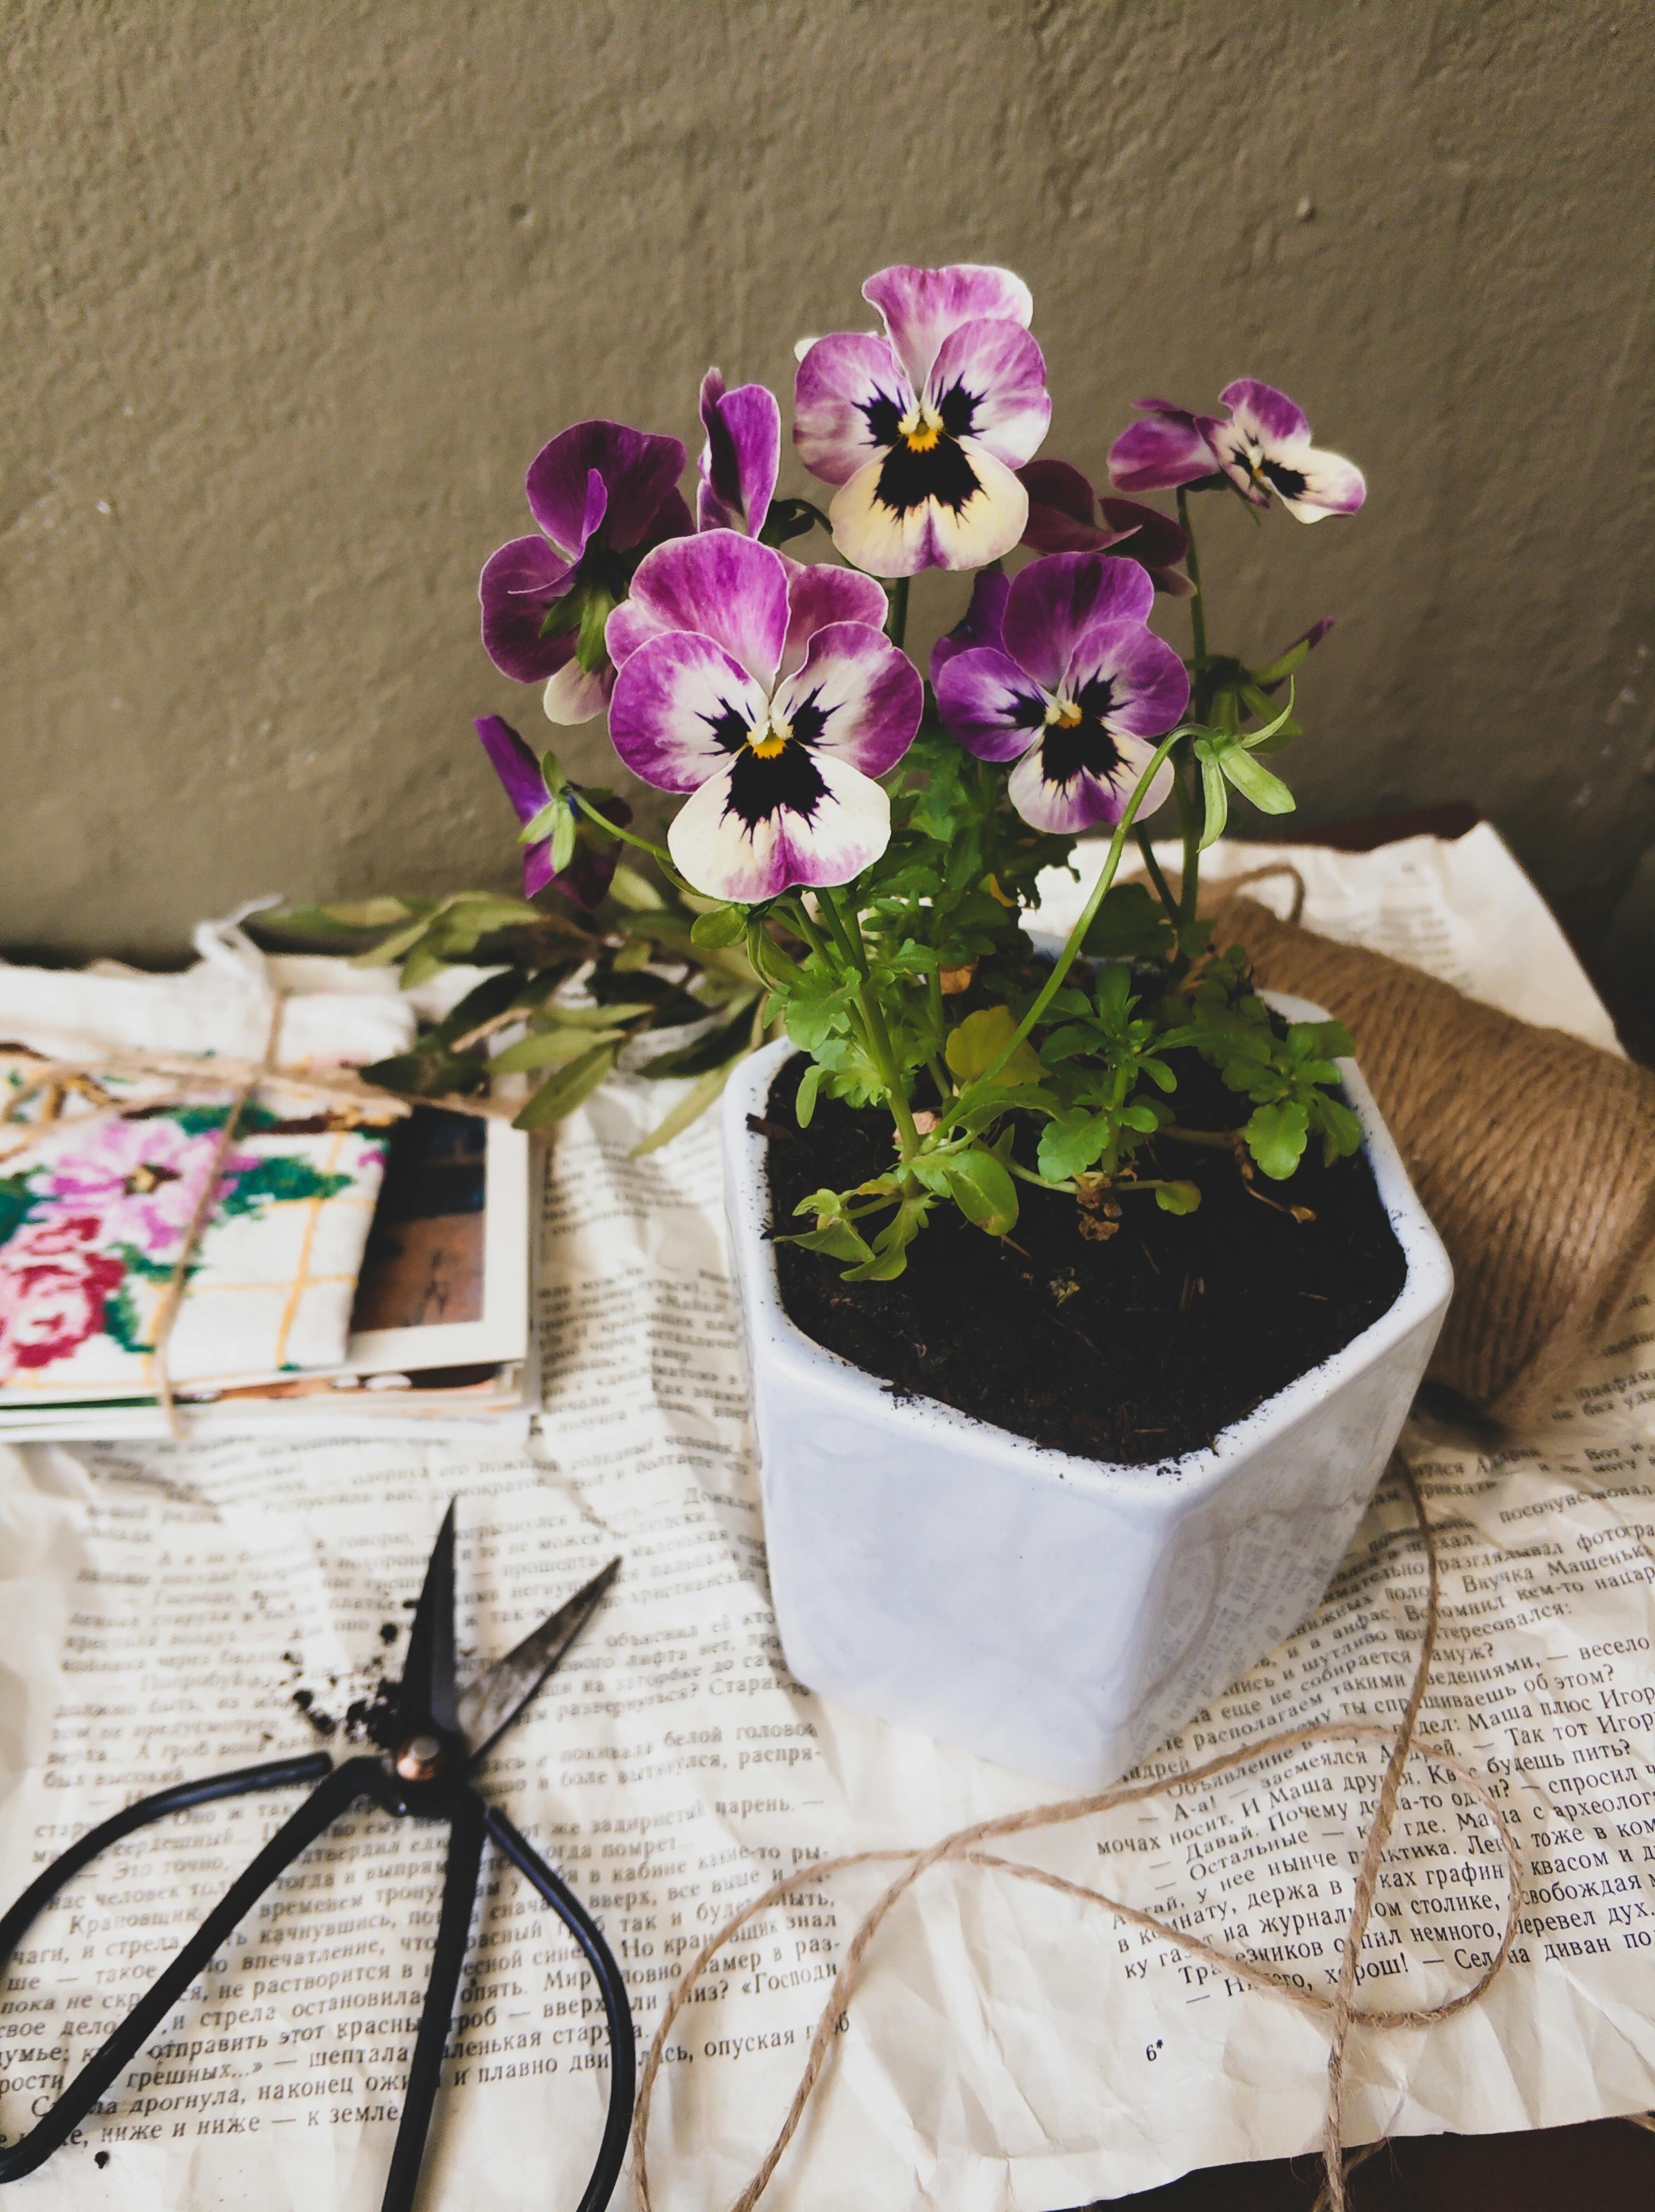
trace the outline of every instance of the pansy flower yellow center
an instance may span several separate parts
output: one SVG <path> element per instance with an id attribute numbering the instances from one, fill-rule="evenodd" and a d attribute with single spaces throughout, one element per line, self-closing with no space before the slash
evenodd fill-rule
<path id="1" fill-rule="evenodd" d="M 943 434 L 943 426 L 940 416 L 922 403 L 910 410 L 899 426 L 900 434 L 909 451 L 917 453 L 928 453 L 934 449 Z"/>
<path id="2" fill-rule="evenodd" d="M 762 720 L 754 723 L 747 733 L 747 744 L 758 758 L 767 760 L 775 758 L 782 751 L 793 736 L 791 723 L 779 718 L 773 706 Z"/>
<path id="3" fill-rule="evenodd" d="M 1044 720 L 1046 726 L 1069 729 L 1078 726 L 1083 719 L 1083 711 L 1080 705 L 1072 701 L 1059 699 L 1050 703 L 1046 709 Z"/>

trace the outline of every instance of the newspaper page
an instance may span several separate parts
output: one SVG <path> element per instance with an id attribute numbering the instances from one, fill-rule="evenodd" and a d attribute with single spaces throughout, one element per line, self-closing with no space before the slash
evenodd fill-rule
<path id="1" fill-rule="evenodd" d="M 600 1091 L 560 1134 L 542 1213 L 538 1298 L 545 1411 L 529 1449 L 394 1441 L 33 1448 L 0 1455 L 0 1900 L 96 1820 L 161 1784 L 324 1744 L 344 1754 L 387 1679 L 440 1516 L 459 1497 L 463 1650 L 485 1662 L 618 1552 L 624 1571 L 586 1635 L 478 1776 L 605 1924 L 647 2039 L 686 1956 L 776 1874 L 849 1850 L 922 1845 L 964 1822 L 1048 1802 L 1050 1787 L 807 1694 L 787 1675 L 769 1607 L 736 1305 L 726 1270 L 716 1132 L 709 1122 L 642 1161 L 629 1152 L 661 1113 L 663 1087 L 637 1081 Z M 1444 1626 L 1423 1726 L 1433 1745 L 1486 1777 L 1524 1860 L 1525 1893 L 1514 1960 L 1478 2007 L 1424 2031 L 1360 2027 L 1351 2039 L 1348 2136 L 1553 2125 L 1655 2104 L 1650 1972 L 1655 1945 L 1654 1283 L 1537 1436 L 1500 1449 L 1418 1421 L 1406 1438 L 1442 1547 Z M 771 2187 L 796 2212 L 883 2206 L 1045 2212 L 1153 2186 L 1196 2166 L 1311 2149 L 1322 2124 L 1327 2037 L 1318 2020 L 1072 1899 L 980 1869 L 937 1868 L 885 1923 L 841 2020 L 824 2081 Z M 77 2139 L 15 2191 L 21 2208 L 127 2207 L 363 2212 L 378 2204 L 435 1919 L 444 1832 L 364 1812 L 339 1822 L 272 1891 Z M 1379 1754 L 1348 1743 L 1254 1764 L 1211 1785 L 1019 1839 L 1010 1850 L 1323 1990 L 1330 1989 Z M 538 2207 L 577 2197 L 601 2127 L 607 2063 L 597 1996 L 560 1923 L 489 1860 L 422 2203 Z M 722 2212 L 780 2124 L 843 1943 L 887 1875 L 877 1867 L 797 1892 L 720 1954 L 677 2026 L 651 2125 L 652 2181 L 660 2212 Z M 0 1994 L 0 2130 L 13 2141 L 299 1798 L 294 1790 L 203 1808 L 132 1838 L 82 1875 L 25 1941 Z M 1336 1717 L 1395 1721 L 1419 1650 L 1426 1568 L 1406 1499 L 1385 1488 L 1317 1615 L 1146 1765 L 1171 1776 L 1264 1732 Z M 1360 2002 L 1380 2010 L 1431 2003 L 1474 1980 L 1504 1924 L 1503 1856 L 1482 1811 L 1429 1751 L 1412 1765 L 1363 1960 Z M 1602 1009 L 1503 848 L 1477 882 L 1465 854 L 1399 876 L 1385 855 L 1329 855 L 1328 908 L 1358 908 L 1378 863 L 1390 940 L 1454 948 L 1484 995 L 1594 1021 Z M 1480 899 L 1489 957 L 1460 931 Z M 1521 973 L 1500 972 L 1519 932 L 1531 948 Z"/>

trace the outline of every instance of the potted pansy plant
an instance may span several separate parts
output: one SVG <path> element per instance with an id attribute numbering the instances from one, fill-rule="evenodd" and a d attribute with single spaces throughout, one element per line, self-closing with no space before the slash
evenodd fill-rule
<path id="1" fill-rule="evenodd" d="M 1107 489 L 1040 450 L 1051 412 L 1027 287 L 1004 269 L 885 269 L 862 288 L 884 325 L 800 345 L 791 429 L 797 459 L 831 499 L 777 498 L 782 411 L 768 390 L 706 378 L 695 514 L 677 489 L 688 456 L 676 441 L 594 421 L 554 437 L 528 471 L 535 535 L 502 547 L 482 572 L 484 642 L 507 675 L 543 684 L 554 722 L 606 714 L 615 753 L 640 783 L 678 801 L 657 847 L 614 795 L 580 788 L 496 718 L 478 726 L 523 823 L 532 907 L 587 936 L 538 969 L 520 954 L 495 984 L 500 1066 L 550 1070 L 523 1118 L 552 1120 L 648 1025 L 694 1019 L 654 1066 L 697 1077 L 670 1128 L 723 1087 L 728 1214 L 751 1354 L 770 1573 L 787 1659 L 806 1685 L 1067 1784 L 1101 1786 L 1190 1717 L 1313 1608 L 1360 1516 L 1428 1358 L 1451 1289 L 1447 1264 L 1334 1021 L 1256 991 L 1243 953 L 1216 941 L 1199 902 L 1200 861 L 1238 799 L 1271 815 L 1293 805 L 1270 761 L 1297 733 L 1293 679 L 1328 623 L 1262 664 L 1214 650 L 1190 509 L 1201 495 L 1313 522 L 1360 508 L 1365 484 L 1281 392 L 1252 379 L 1230 383 L 1210 414 L 1151 399 L 1112 446 Z M 928 568 L 975 576 L 924 675 L 904 649 L 910 579 Z M 1041 928 L 1042 890 L 1082 860 L 1086 896 L 1062 941 Z M 605 1030 L 603 1065 L 575 1051 L 590 992 Z M 1177 840 L 1175 866 L 1150 844 L 1152 820 Z M 422 915 L 386 942 L 418 952 Z"/>

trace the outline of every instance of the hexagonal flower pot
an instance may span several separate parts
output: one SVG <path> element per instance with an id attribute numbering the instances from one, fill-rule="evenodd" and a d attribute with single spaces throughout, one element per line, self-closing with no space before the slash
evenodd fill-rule
<path id="1" fill-rule="evenodd" d="M 1359 1072 L 1342 1062 L 1348 1097 L 1363 1125 L 1366 1153 L 1406 1261 L 1405 1283 L 1392 1306 L 1342 1350 L 1303 1374 L 1203 1448 L 1159 1467 L 1129 1466 L 1068 1456 L 927 1400 L 897 1400 L 884 1383 L 805 1337 L 782 1310 L 770 1229 L 764 1137 L 748 1128 L 793 1048 L 782 1042 L 758 1053 L 731 1078 L 723 1105 L 727 1203 L 751 1362 L 770 1573 L 782 1640 L 789 1668 L 810 1688 L 1079 1792 L 1100 1789 L 1129 1770 L 1302 1621 L 1319 1601 L 1384 1467 L 1433 1346 L 1453 1287 L 1450 1264 Z M 1317 1008 L 1272 994 L 1269 1002 L 1293 1019 L 1324 1018 Z"/>

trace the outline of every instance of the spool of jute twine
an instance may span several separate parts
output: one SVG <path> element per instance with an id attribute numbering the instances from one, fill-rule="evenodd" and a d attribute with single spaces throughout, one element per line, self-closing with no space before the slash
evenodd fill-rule
<path id="1" fill-rule="evenodd" d="M 1317 1001 L 1350 1029 L 1357 1059 L 1456 1270 L 1456 1292 L 1429 1371 L 1500 1421 L 1518 1426 L 1541 1412 L 1597 1345 L 1655 1250 L 1655 1073 L 1559 1030 L 1532 1025 L 1470 999 L 1445 982 L 1371 949 L 1336 943 L 1273 912 L 1241 887 L 1253 876 L 1214 889 L 1214 943 L 1244 945 L 1259 984 Z M 1265 873 L 1298 877 L 1285 863 Z"/>

